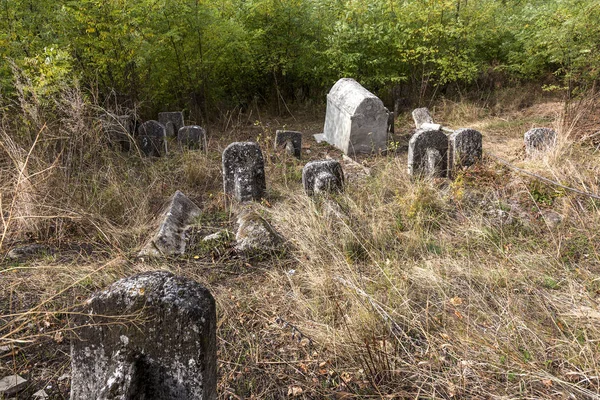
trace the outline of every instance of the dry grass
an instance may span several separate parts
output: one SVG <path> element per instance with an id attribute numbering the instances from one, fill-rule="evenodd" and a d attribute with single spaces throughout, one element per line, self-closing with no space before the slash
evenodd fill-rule
<path id="1" fill-rule="evenodd" d="M 206 284 L 217 299 L 219 350 L 219 393 L 221 398 L 500 398 L 598 398 L 600 394 L 600 311 L 599 204 L 591 199 L 551 187 L 516 173 L 490 159 L 458 175 L 455 180 L 412 181 L 407 175 L 405 155 L 366 158 L 371 176 L 351 176 L 345 194 L 313 202 L 303 194 L 300 182 L 302 162 L 273 152 L 269 139 L 277 125 L 305 126 L 312 159 L 340 154 L 308 139 L 319 127 L 313 120 L 255 122 L 236 113 L 221 124 L 223 138 L 214 127 L 208 153 L 175 152 L 165 159 L 149 160 L 111 150 L 102 139 L 92 117 L 78 106 L 79 113 L 69 112 L 73 135 L 80 129 L 90 132 L 93 157 L 75 141 L 63 144 L 67 150 L 47 154 L 57 146 L 32 146 L 31 134 L 3 138 L 3 150 L 21 162 L 3 163 L 2 200 L 5 217 L 16 221 L 24 215 L 39 215 L 39 223 L 31 228 L 8 223 L 2 252 L 24 238 L 54 242 L 59 234 L 63 243 L 92 243 L 92 252 L 86 255 L 72 250 L 21 263 L 4 260 L 0 265 L 0 345 L 11 344 L 20 349 L 2 358 L 1 368 L 25 374 L 38 388 L 52 382 L 54 398 L 67 398 L 69 380 L 57 380 L 68 368 L 69 315 L 93 292 L 124 276 L 151 269 L 167 269 Z M 259 208 L 290 243 L 291 250 L 279 258 L 248 261 L 214 249 L 193 248 L 189 256 L 144 263 L 131 256 L 144 240 L 163 202 L 179 188 L 205 210 L 201 229 L 233 228 L 234 215 L 221 199 L 220 150 L 234 138 L 258 137 L 266 154 L 269 195 Z M 600 166 L 593 146 L 579 140 L 573 113 L 565 116 L 548 111 L 541 117 L 527 109 L 498 116 L 472 105 L 441 103 L 435 118 L 450 126 L 475 126 L 483 132 L 487 150 L 504 155 L 520 167 L 583 190 L 600 193 L 598 174 Z M 554 152 L 540 159 L 524 160 L 522 136 L 532 123 L 556 124 L 560 142 Z M 24 154 L 30 153 L 26 178 L 36 190 L 26 205 L 19 189 Z M 37 141 L 57 141 L 58 135 L 50 123 Z M 554 213 L 563 219 L 558 225 L 548 216 Z M 590 108 L 581 108 L 580 122 Z M 17 213 L 11 203 L 25 208 Z M 68 160 L 76 169 L 63 167 Z"/>

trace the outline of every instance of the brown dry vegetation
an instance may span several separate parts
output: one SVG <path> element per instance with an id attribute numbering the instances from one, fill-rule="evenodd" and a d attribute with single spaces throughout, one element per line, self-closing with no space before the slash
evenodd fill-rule
<path id="1" fill-rule="evenodd" d="M 36 99 L 22 100 L 21 115 L 5 116 L 0 134 L 1 206 L 0 257 L 18 243 L 40 241 L 60 249 L 57 253 L 21 263 L 0 259 L 0 345 L 14 346 L 12 351 L 1 355 L 0 376 L 12 370 L 29 378 L 32 384 L 22 398 L 45 386 L 54 399 L 68 398 L 68 379 L 58 379 L 69 370 L 68 339 L 77 333 L 69 328 L 70 315 L 93 292 L 122 277 L 142 271 L 165 269 L 207 285 L 217 300 L 219 351 L 219 397 L 224 399 L 259 398 L 524 398 L 591 399 L 600 397 L 600 202 L 520 175 L 491 157 L 498 154 L 519 167 L 584 191 L 600 194 L 600 162 L 594 141 L 600 126 L 593 118 L 596 102 L 540 103 L 521 110 L 509 104 L 496 108 L 440 100 L 432 109 L 435 119 L 451 127 L 473 126 L 483 132 L 486 155 L 481 164 L 460 173 L 454 180 L 413 181 L 407 177 L 405 148 L 411 125 L 409 112 L 398 117 L 397 152 L 361 159 L 371 175 L 347 170 L 347 192 L 331 199 L 342 209 L 336 212 L 325 200 L 310 201 L 301 191 L 301 168 L 308 159 L 341 158 L 339 152 L 314 142 L 310 134 L 320 131 L 323 122 L 308 112 L 280 119 L 238 114 L 224 115 L 222 123 L 211 127 L 208 153 L 175 151 L 163 159 L 145 159 L 110 148 L 95 118 L 100 113 L 75 90 L 58 102 L 58 118 L 47 122 Z M 258 207 L 289 242 L 289 250 L 275 258 L 247 260 L 232 254 L 226 241 L 215 247 L 202 247 L 197 238 L 224 228 L 234 230 L 235 212 L 227 207 L 221 193 L 220 152 L 230 141 L 246 139 L 259 140 L 267 162 L 268 196 Z M 135 253 L 152 230 L 153 220 L 168 197 L 179 188 L 204 210 L 185 257 L 151 261 L 136 260 Z M 525 161 L 521 137 L 528 128 L 542 125 L 556 127 L 561 142 L 555 151 L 542 159 Z M 272 150 L 273 131 L 282 126 L 305 131 L 305 154 L 300 162 Z M 563 217 L 556 225 L 553 212 Z"/>

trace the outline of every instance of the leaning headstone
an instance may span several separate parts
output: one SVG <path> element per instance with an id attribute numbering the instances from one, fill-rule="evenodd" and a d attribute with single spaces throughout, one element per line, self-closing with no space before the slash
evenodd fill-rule
<path id="1" fill-rule="evenodd" d="M 177 136 L 177 139 L 180 146 L 192 149 L 199 149 L 204 150 L 207 148 L 206 143 L 206 133 L 205 129 L 201 127 L 196 125 L 190 126 L 185 126 L 179 129 Z"/>
<path id="2" fill-rule="evenodd" d="M 482 155 L 482 134 L 478 131 L 473 129 L 463 128 L 457 130 L 448 137 L 448 167 L 449 171 L 453 171 L 455 168 L 471 166 L 481 159 Z"/>
<path id="3" fill-rule="evenodd" d="M 214 298 L 206 288 L 194 281 L 177 276 L 165 271 L 155 271 L 140 274 L 117 281 L 104 291 L 94 294 L 86 303 L 82 311 L 74 316 L 76 334 L 71 343 L 71 400 L 107 399 L 202 400 L 216 400 L 216 315 Z"/>
<path id="4" fill-rule="evenodd" d="M 354 80 L 350 78 L 342 78 L 333 86 L 327 96 L 327 103 L 326 118 L 324 128 L 324 139 L 330 144 L 342 150 L 345 154 L 354 155 L 360 153 L 370 153 L 385 150 L 387 146 L 388 130 L 388 111 L 381 100 Z"/>
<path id="5" fill-rule="evenodd" d="M 525 133 L 524 138 L 526 154 L 530 156 L 538 155 L 547 151 L 555 145 L 556 141 L 556 132 L 549 128 L 533 128 Z"/>
<path id="6" fill-rule="evenodd" d="M 308 196 L 312 196 L 325 193 L 338 192 L 343 191 L 344 179 L 344 174 L 341 166 L 339 162 L 334 160 L 322 160 L 320 161 L 312 161 L 306 164 L 303 169 L 302 176 L 303 185 L 306 193 Z"/>
<path id="7" fill-rule="evenodd" d="M 254 142 L 233 142 L 223 152 L 222 157 L 223 179 L 224 190 L 225 194 L 232 197 L 240 202 L 253 201 L 261 199 L 266 189 L 263 155 L 258 144 Z"/>
<path id="8" fill-rule="evenodd" d="M 167 152 L 166 145 L 166 130 L 164 125 L 154 120 L 150 120 L 145 122 L 138 127 L 138 145 L 142 153 L 147 156 L 154 156 L 159 157 Z"/>
<path id="9" fill-rule="evenodd" d="M 434 122 L 432 117 L 428 109 L 424 107 L 422 108 L 413 109 L 412 116 L 415 123 L 416 129 L 421 129 L 422 125 L 427 123 L 429 124 L 433 124 Z"/>
<path id="10" fill-rule="evenodd" d="M 276 130 L 275 147 L 276 149 L 282 147 L 296 158 L 301 158 L 302 142 L 302 132 L 283 130 Z"/>
<path id="11" fill-rule="evenodd" d="M 4 396 L 10 396 L 15 394 L 23 390 L 27 385 L 27 380 L 18 375 L 10 375 L 0 379 L 0 398 L 4 398 Z"/>
<path id="12" fill-rule="evenodd" d="M 413 176 L 447 177 L 448 138 L 441 130 L 422 130 L 416 132 L 411 138 L 409 142 L 408 159 L 408 173 Z"/>
<path id="13" fill-rule="evenodd" d="M 196 218 L 201 215 L 201 210 L 188 198 L 183 193 L 178 190 L 172 198 L 168 207 L 163 211 L 161 219 L 162 221 L 157 231 L 150 241 L 143 247 L 137 256 L 154 256 L 177 255 L 184 254 L 187 241 L 187 233 Z"/>
<path id="14" fill-rule="evenodd" d="M 179 131 L 184 125 L 184 120 L 182 112 L 162 112 L 158 114 L 159 122 L 163 124 L 166 128 L 167 137 L 176 137 Z"/>

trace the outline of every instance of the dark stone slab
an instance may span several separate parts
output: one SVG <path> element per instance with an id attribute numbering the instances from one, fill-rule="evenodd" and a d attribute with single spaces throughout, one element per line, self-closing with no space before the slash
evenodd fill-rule
<path id="1" fill-rule="evenodd" d="M 447 173 L 448 147 L 448 138 L 442 131 L 436 130 L 422 130 L 416 132 L 411 138 L 409 142 L 408 159 L 408 173 L 415 177 L 423 176 L 446 177 Z"/>
<path id="2" fill-rule="evenodd" d="M 201 127 L 196 125 L 191 126 L 185 126 L 179 129 L 177 136 L 177 140 L 180 146 L 184 148 L 206 150 L 206 133 L 205 129 Z"/>
<path id="3" fill-rule="evenodd" d="M 262 198 L 266 189 L 266 184 L 264 168 L 264 161 L 262 153 L 258 144 L 254 142 L 233 142 L 223 151 L 222 158 L 224 193 L 240 202 L 255 201 Z"/>
<path id="4" fill-rule="evenodd" d="M 295 157 L 297 158 L 301 158 L 302 142 L 302 132 L 283 130 L 276 130 L 275 149 L 283 147 Z"/>
<path id="5" fill-rule="evenodd" d="M 158 114 L 159 119 L 157 120 L 164 125 L 166 129 L 166 133 L 167 137 L 176 137 L 179 131 L 184 125 L 184 118 L 182 112 L 162 112 Z"/>
<path id="6" fill-rule="evenodd" d="M 159 157 L 167 153 L 166 144 L 166 130 L 164 125 L 154 120 L 150 120 L 145 122 L 138 127 L 138 145 L 142 153 L 147 156 L 154 156 Z"/>

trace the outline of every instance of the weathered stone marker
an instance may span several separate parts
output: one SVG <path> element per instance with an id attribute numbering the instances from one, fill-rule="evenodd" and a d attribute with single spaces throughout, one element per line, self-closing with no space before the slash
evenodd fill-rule
<path id="1" fill-rule="evenodd" d="M 238 225 L 238 229 L 236 233 L 236 241 L 235 250 L 247 256 L 263 255 L 269 253 L 282 249 L 283 239 L 268 222 L 256 212 L 251 210 L 240 213 L 237 220 Z"/>
<path id="2" fill-rule="evenodd" d="M 81 313 L 73 316 L 77 335 L 71 342 L 72 373 L 70 400 L 109 399 L 131 400 L 138 399 L 169 400 L 216 400 L 216 312 L 214 299 L 208 290 L 194 281 L 179 277 L 163 270 L 144 273 L 117 281 L 104 291 L 95 294 L 87 301 Z"/>
<path id="3" fill-rule="evenodd" d="M 162 214 L 160 226 L 155 234 L 143 248 L 137 256 L 154 256 L 177 255 L 184 254 L 187 240 L 187 232 L 190 226 L 201 213 L 201 210 L 188 198 L 183 193 L 178 190 L 172 198 L 168 206 Z"/>
<path id="4" fill-rule="evenodd" d="M 524 133 L 524 139 L 526 154 L 529 156 L 534 156 L 539 155 L 547 151 L 555 145 L 556 141 L 556 132 L 549 128 L 534 128 Z"/>
<path id="5" fill-rule="evenodd" d="M 342 150 L 345 154 L 354 155 L 360 153 L 370 153 L 385 150 L 387 146 L 388 130 L 388 111 L 381 100 L 354 80 L 350 78 L 342 78 L 333 86 L 327 96 L 327 106 L 323 137 L 328 143 Z"/>
<path id="6" fill-rule="evenodd" d="M 324 193 L 339 192 L 343 190 L 344 180 L 344 176 L 342 168 L 339 162 L 334 160 L 322 160 L 320 161 L 312 161 L 306 164 L 303 169 L 302 176 L 303 185 L 306 193 L 308 196 L 312 196 Z"/>
<path id="7" fill-rule="evenodd" d="M 207 148 L 206 143 L 206 133 L 205 129 L 201 127 L 196 125 L 190 126 L 185 126 L 179 129 L 177 136 L 177 140 L 180 146 L 192 149 L 199 149 L 204 150 Z"/>
<path id="8" fill-rule="evenodd" d="M 166 128 L 166 133 L 168 137 L 176 137 L 179 131 L 184 125 L 184 120 L 182 112 L 162 112 L 158 114 L 159 122 L 163 124 Z"/>
<path id="9" fill-rule="evenodd" d="M 301 158 L 302 142 L 302 132 L 283 130 L 276 130 L 275 149 L 283 147 L 292 155 L 297 158 Z"/>
<path id="10" fill-rule="evenodd" d="M 157 121 L 153 120 L 150 120 L 145 122 L 138 127 L 138 145 L 142 153 L 147 156 L 154 156 L 159 157 L 167 152 L 166 143 L 166 133 L 165 126 Z"/>
<path id="11" fill-rule="evenodd" d="M 424 108 L 418 108 L 413 110 L 412 115 L 417 130 L 441 130 L 442 128 L 441 124 L 435 124 L 431 115 L 427 108 L 423 107 Z"/>
<path id="12" fill-rule="evenodd" d="M 118 144 L 121 150 L 125 152 L 130 150 L 134 131 L 134 121 L 133 116 L 127 115 L 120 115 L 106 114 L 99 117 L 104 131 L 108 137 L 110 142 L 113 143 Z"/>
<path id="13" fill-rule="evenodd" d="M 447 177 L 448 138 L 441 130 L 419 130 L 411 138 L 409 142 L 408 159 L 408 173 L 413 176 L 422 176 Z"/>
<path id="14" fill-rule="evenodd" d="M 261 199 L 266 189 L 266 184 L 264 168 L 264 161 L 262 153 L 258 144 L 254 142 L 233 142 L 223 152 L 222 157 L 223 179 L 224 190 L 225 194 L 230 196 L 240 202 L 253 201 Z"/>
<path id="15" fill-rule="evenodd" d="M 448 145 L 448 169 L 452 172 L 455 168 L 471 166 L 481 159 L 482 155 L 482 134 L 478 131 L 473 129 L 463 128 L 457 130 L 448 137 L 449 140 Z"/>

